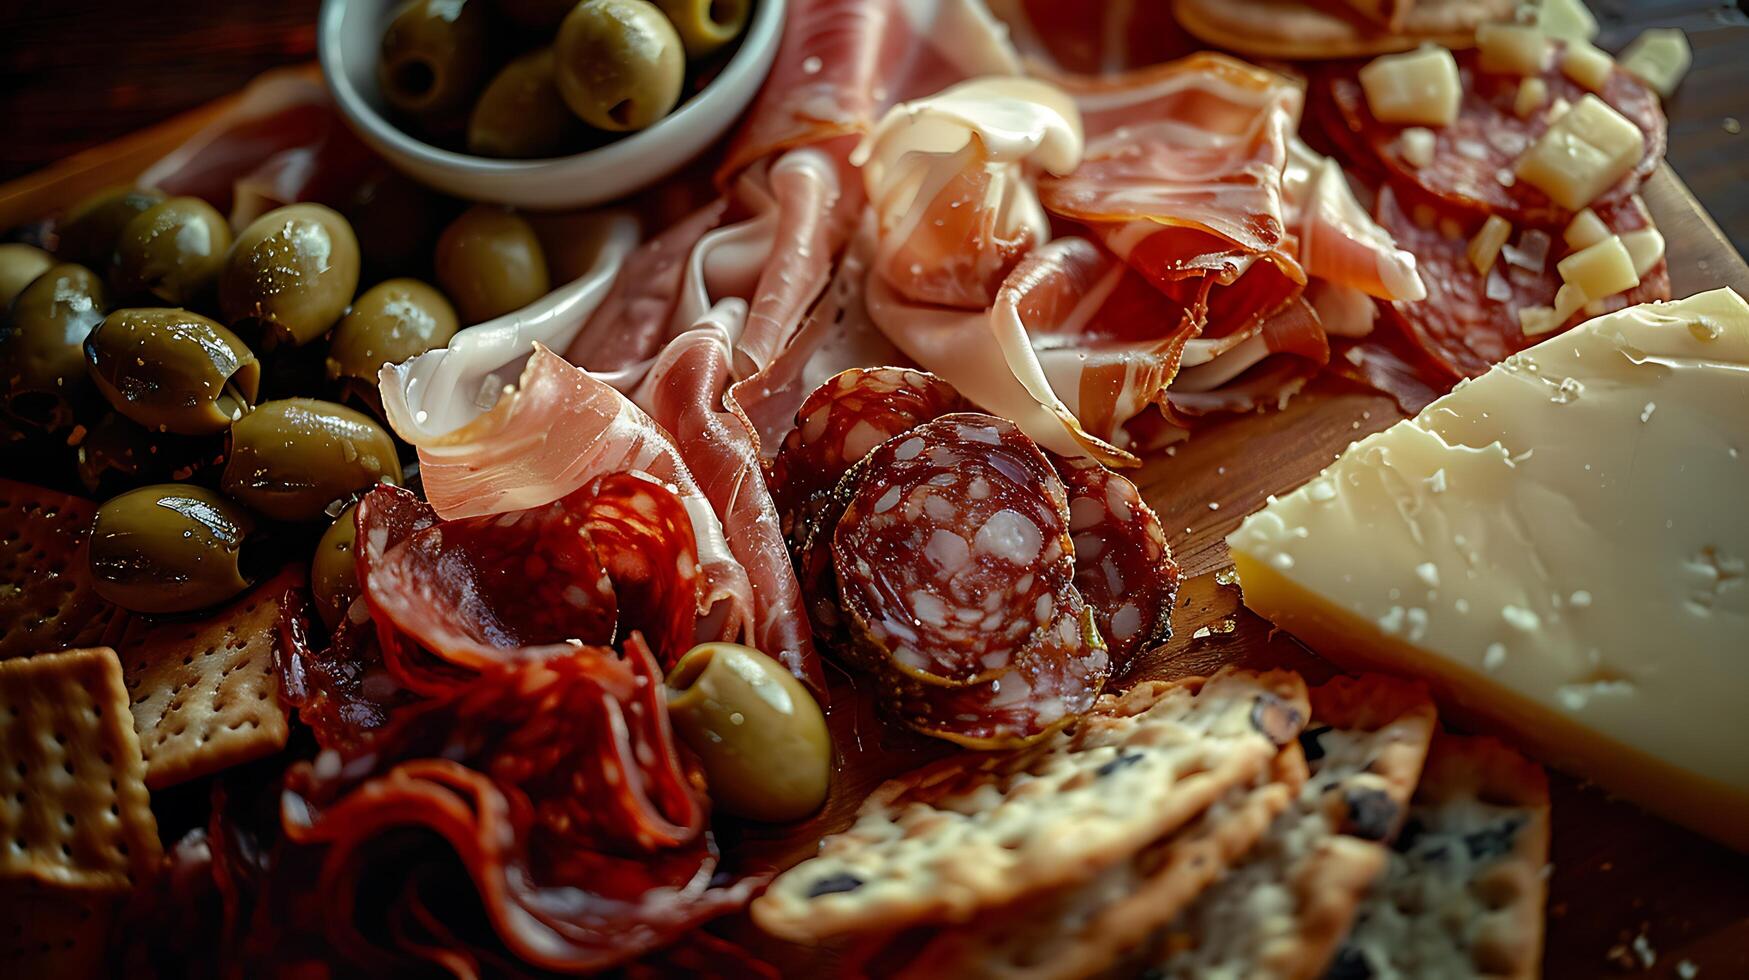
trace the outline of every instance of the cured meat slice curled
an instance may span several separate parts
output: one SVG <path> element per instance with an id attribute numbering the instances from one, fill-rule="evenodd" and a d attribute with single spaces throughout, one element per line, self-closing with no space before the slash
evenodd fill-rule
<path id="1" fill-rule="evenodd" d="M 1160 520 L 1128 478 L 1085 458 L 1058 458 L 1054 460 L 1066 488 L 1075 558 L 1075 584 L 1092 610 L 1099 632 L 1108 645 L 1114 671 L 1121 670 L 1134 655 L 1170 637 L 1170 615 L 1179 584 L 1179 569 L 1170 552 Z"/>

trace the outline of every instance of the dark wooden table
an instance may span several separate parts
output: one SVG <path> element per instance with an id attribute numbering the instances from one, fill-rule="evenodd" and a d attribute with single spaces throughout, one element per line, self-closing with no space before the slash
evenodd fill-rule
<path id="1" fill-rule="evenodd" d="M 199 0 L 118 3 L 113 0 L 0 0 L 0 181 L 22 175 L 86 147 L 109 140 L 231 92 L 265 68 L 314 58 L 314 20 L 319 0 L 237 4 Z M 1749 123 L 1749 21 L 1738 4 L 1713 0 L 1589 0 L 1605 27 L 1602 44 L 1617 51 L 1647 26 L 1680 26 L 1687 31 L 1695 53 L 1695 67 L 1670 105 L 1670 162 L 1743 253 L 1749 251 L 1749 136 L 1740 130 Z"/>

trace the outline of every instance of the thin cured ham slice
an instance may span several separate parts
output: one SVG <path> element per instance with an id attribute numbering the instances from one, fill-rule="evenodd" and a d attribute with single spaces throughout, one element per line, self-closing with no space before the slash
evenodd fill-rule
<path id="1" fill-rule="evenodd" d="M 1048 0 L 988 0 L 989 9 L 1007 26 L 1012 42 L 1030 70 L 1048 77 L 1058 74 L 1111 75 L 1189 55 L 1206 47 L 1179 27 L 1168 2 L 1109 2 L 1091 5 Z"/>
<path id="2" fill-rule="evenodd" d="M 1389 301 L 1417 301 L 1425 298 L 1428 292 L 1418 273 L 1415 256 L 1397 245 L 1389 232 L 1379 226 L 1359 203 L 1340 165 L 1295 137 L 1291 139 L 1283 177 L 1286 224 L 1298 240 L 1298 259 L 1309 277 Z"/>
<path id="3" fill-rule="evenodd" d="M 704 582 L 698 611 L 700 639 L 730 639 L 748 635 L 752 624 L 751 587 L 746 570 L 736 561 L 710 502 L 691 475 L 669 435 L 629 399 L 607 383 L 570 364 L 539 344 L 517 383 L 491 410 L 460 428 L 436 437 L 411 430 L 421 459 L 421 478 L 429 502 L 446 519 L 495 514 L 535 507 L 561 498 L 599 475 L 636 470 L 674 486 L 690 517 Z"/>
<path id="4" fill-rule="evenodd" d="M 674 439 L 691 475 L 704 490 L 726 534 L 733 553 L 747 573 L 751 586 L 753 621 L 750 643 L 782 663 L 823 699 L 827 686 L 814 652 L 809 626 L 775 506 L 765 480 L 756 435 L 729 395 L 731 330 L 720 321 L 745 317 L 745 306 L 731 299 L 716 307 L 701 323 L 678 337 L 665 348 L 647 377 L 637 398 Z"/>
<path id="5" fill-rule="evenodd" d="M 1036 167 L 1058 175 L 1072 171 L 1081 158 L 1080 116 L 1066 93 L 1044 82 L 1019 78 L 989 77 L 962 83 L 926 98 L 901 104 L 891 109 L 850 158 L 861 170 L 879 222 L 880 245 L 875 269 L 899 294 L 912 301 L 958 307 L 987 308 L 1001 282 L 1024 253 L 1049 239 L 1049 226 L 1027 171 Z"/>
<path id="6" fill-rule="evenodd" d="M 1170 416 L 1182 425 L 1191 418 L 1217 412 L 1245 412 L 1269 406 L 1280 408 L 1329 360 L 1330 346 L 1317 312 L 1302 296 L 1297 296 L 1234 344 L 1230 335 L 1219 354 L 1180 372 L 1166 398 Z"/>

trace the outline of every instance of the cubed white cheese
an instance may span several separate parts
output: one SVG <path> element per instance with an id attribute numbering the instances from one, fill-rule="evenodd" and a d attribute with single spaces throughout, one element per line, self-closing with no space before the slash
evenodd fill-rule
<path id="1" fill-rule="evenodd" d="M 1548 89 L 1546 81 L 1540 77 L 1525 78 L 1520 84 L 1515 96 L 1514 107 L 1515 114 L 1522 119 L 1529 118 L 1548 101 Z"/>
<path id="2" fill-rule="evenodd" d="M 1546 68 L 1550 47 L 1546 35 L 1533 26 L 1502 23 L 1486 23 L 1478 28 L 1476 36 L 1480 69 L 1485 72 L 1523 76 L 1538 75 Z"/>
<path id="3" fill-rule="evenodd" d="M 1648 228 L 1624 233 L 1619 236 L 1624 246 L 1631 257 L 1636 275 L 1642 279 L 1653 266 L 1664 257 L 1666 244 L 1664 236 L 1655 228 Z"/>
<path id="4" fill-rule="evenodd" d="M 1611 233 L 1609 229 L 1593 210 L 1588 207 L 1577 212 L 1563 234 L 1564 240 L 1571 249 L 1578 250 L 1591 246 L 1609 237 Z"/>
<path id="5" fill-rule="evenodd" d="M 1634 124 L 1595 95 L 1587 94 L 1579 103 L 1561 115 L 1518 162 L 1516 172 L 1519 177 L 1540 189 L 1561 206 L 1574 210 L 1581 209 L 1634 168 L 1644 151 L 1644 136 Z"/>
<path id="6" fill-rule="evenodd" d="M 1456 61 L 1451 52 L 1443 47 L 1428 45 L 1411 52 L 1379 57 L 1362 69 L 1359 75 L 1371 112 L 1380 122 L 1442 126 L 1450 124 L 1456 118 L 1463 95 Z"/>
<path id="7" fill-rule="evenodd" d="M 1749 303 L 1722 288 L 1675 303 L 1650 304 L 1605 315 L 1515 355 L 1394 427 L 1356 443 L 1308 485 L 1274 498 L 1228 538 L 1247 605 L 1347 669 L 1408 673 L 1428 680 L 1453 724 L 1505 731 L 1522 747 L 1672 819 L 1749 851 L 1749 669 L 1749 528 L 1742 496 L 1749 475 Z M 1428 597 L 1426 564 L 1437 569 L 1438 593 L 1421 603 L 1427 625 L 1414 636 L 1380 627 L 1408 596 Z"/>
<path id="8" fill-rule="evenodd" d="M 1614 69 L 1614 61 L 1607 53 L 1586 41 L 1575 40 L 1567 42 L 1561 58 L 1561 71 L 1569 78 L 1593 92 L 1601 92 Z"/>
<path id="9" fill-rule="evenodd" d="M 1497 215 L 1491 215 L 1468 244 L 1467 255 L 1473 266 L 1479 274 L 1485 277 L 1492 268 L 1502 248 L 1510 237 L 1513 225 Z"/>
<path id="10" fill-rule="evenodd" d="M 1564 282 L 1582 292 L 1587 300 L 1601 299 L 1632 288 L 1640 283 L 1633 259 L 1619 235 L 1612 235 L 1602 241 L 1573 253 L 1557 263 L 1557 269 Z"/>
<path id="11" fill-rule="evenodd" d="M 1404 129 L 1399 136 L 1399 154 L 1406 163 L 1418 168 L 1426 167 L 1433 161 L 1436 139 L 1435 134 L 1429 129 L 1417 126 Z"/>
<path id="12" fill-rule="evenodd" d="M 1536 25 L 1548 36 L 1565 40 L 1594 40 L 1599 32 L 1599 25 L 1582 0 L 1543 0 L 1537 10 Z"/>
<path id="13" fill-rule="evenodd" d="M 1630 72 L 1667 98 L 1674 93 L 1691 65 L 1692 53 L 1684 32 L 1678 28 L 1653 28 L 1642 32 L 1624 51 L 1620 62 L 1623 68 Z"/>

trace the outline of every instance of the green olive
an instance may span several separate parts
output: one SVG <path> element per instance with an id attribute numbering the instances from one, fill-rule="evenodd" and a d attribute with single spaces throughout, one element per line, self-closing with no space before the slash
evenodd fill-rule
<path id="1" fill-rule="evenodd" d="M 108 300 L 101 279 L 84 266 L 61 262 L 40 275 L 21 291 L 13 303 L 8 322 L 0 332 L 0 370 L 4 370 L 6 386 L 5 413 L 21 428 L 53 431 L 71 425 L 92 391 L 86 371 L 83 341 L 104 316 Z"/>
<path id="2" fill-rule="evenodd" d="M 115 245 L 115 284 L 123 295 L 150 295 L 169 303 L 183 305 L 204 297 L 217 281 L 233 236 L 224 216 L 206 202 L 194 197 L 180 197 L 164 201 L 135 216 L 123 229 Z"/>
<path id="3" fill-rule="evenodd" d="M 753 819 L 776 822 L 798 819 L 817 811 L 826 798 L 832 766 L 832 743 L 823 714 L 814 699 L 792 674 L 771 658 L 749 647 L 728 643 L 706 643 L 692 649 L 677 662 L 667 678 L 669 712 L 676 734 L 702 758 L 712 801 L 724 811 Z"/>
<path id="4" fill-rule="evenodd" d="M 403 476 L 394 442 L 385 429 L 366 415 L 336 403 L 304 398 L 292 398 L 264 403 L 231 426 L 229 454 L 220 481 L 224 492 L 262 514 L 282 521 L 312 521 L 322 518 L 328 505 L 383 481 L 398 484 Z"/>
<path id="5" fill-rule="evenodd" d="M 487 13 L 481 0 L 411 0 L 399 7 L 382 37 L 377 77 L 384 100 L 396 110 L 428 117 L 461 111 L 477 95 L 489 72 Z"/>
<path id="6" fill-rule="evenodd" d="M 644 129 L 668 114 L 679 101 L 685 73 L 683 45 L 674 27 L 658 8 L 645 0 L 582 0 L 562 22 L 555 45 L 557 84 L 566 103 L 582 120 L 597 128 L 620 132 Z"/>
<path id="7" fill-rule="evenodd" d="M 683 43 L 687 57 L 697 59 L 713 53 L 737 37 L 745 29 L 749 14 L 749 0 L 653 0 L 673 24 Z"/>
<path id="8" fill-rule="evenodd" d="M 140 308 L 117 310 L 106 317 L 85 339 L 85 352 L 96 387 L 116 410 L 147 429 L 195 436 L 221 432 L 251 409 L 258 395 L 261 367 L 256 357 L 231 330 L 200 315 L 182 309 Z"/>
<path id="9" fill-rule="evenodd" d="M 455 310 L 438 290 L 416 279 L 404 278 L 385 281 L 364 292 L 334 330 L 326 360 L 327 379 L 340 381 L 368 405 L 374 406 L 379 372 L 385 363 L 397 363 L 445 345 L 459 328 Z"/>
<path id="10" fill-rule="evenodd" d="M 529 53 L 509 62 L 489 84 L 470 113 L 467 131 L 467 147 L 470 153 L 489 157 L 525 159 L 555 156 L 563 152 L 580 132 L 580 125 L 559 94 L 554 76 L 554 57 L 550 47 Z"/>
<path id="11" fill-rule="evenodd" d="M 311 593 L 317 613 L 325 625 L 331 630 L 338 624 L 360 592 L 356 571 L 354 548 L 356 538 L 355 503 L 344 509 L 320 538 L 313 556 L 310 569 Z"/>
<path id="12" fill-rule="evenodd" d="M 220 280 L 220 306 L 227 320 L 234 325 L 245 320 L 259 321 L 263 329 L 262 345 L 270 349 L 279 345 L 298 346 L 320 337 L 332 327 L 353 299 L 358 280 L 360 259 L 357 240 L 348 222 L 336 212 L 319 204 L 302 203 L 280 208 L 259 217 L 239 234 L 230 250 Z"/>
<path id="13" fill-rule="evenodd" d="M 549 278 L 544 252 L 530 224 L 519 215 L 501 208 L 479 204 L 463 213 L 445 229 L 438 241 L 435 260 L 437 278 L 445 293 L 453 300 L 465 324 L 478 323 L 508 313 L 535 301 L 549 290 Z"/>
<path id="14" fill-rule="evenodd" d="M 17 243 L 0 244 L 0 319 L 4 318 L 5 313 L 19 293 L 32 281 L 54 264 L 54 259 L 49 253 L 32 245 Z"/>
<path id="15" fill-rule="evenodd" d="M 109 269 L 116 243 L 123 229 L 134 217 L 165 199 L 161 192 L 128 186 L 114 186 L 98 191 L 77 202 L 64 213 L 58 225 L 59 243 L 56 253 L 66 261 L 77 262 L 99 270 Z"/>
<path id="16" fill-rule="evenodd" d="M 253 525 L 246 511 L 212 491 L 196 485 L 172 483 L 144 487 L 116 496 L 98 508 L 89 541 L 89 563 L 97 594 L 117 605 L 142 613 L 175 613 L 202 608 L 235 596 L 248 586 L 239 566 L 240 550 Z"/>

